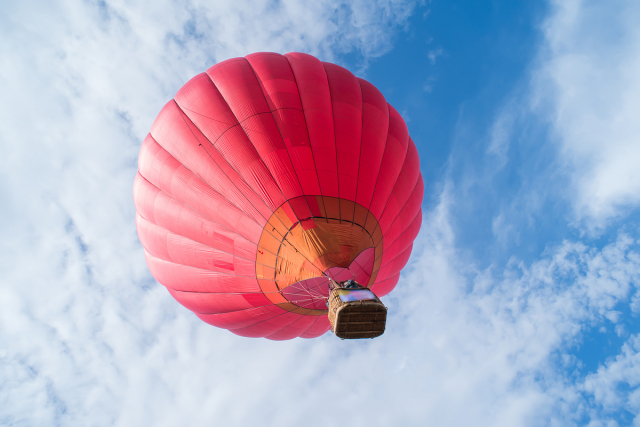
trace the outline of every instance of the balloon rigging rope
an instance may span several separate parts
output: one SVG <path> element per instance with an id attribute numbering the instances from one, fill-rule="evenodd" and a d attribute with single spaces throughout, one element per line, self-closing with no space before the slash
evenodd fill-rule
<path id="1" fill-rule="evenodd" d="M 326 277 L 328 279 L 329 289 L 332 280 L 333 279 L 329 276 L 311 261 L 303 252 L 298 250 L 296 246 L 288 240 L 287 235 L 289 232 L 288 231 L 282 239 L 287 242 L 291 247 L 314 267 L 320 272 L 322 276 Z M 314 297 L 310 292 L 309 288 L 301 288 L 308 293 L 312 300 L 315 299 L 326 299 L 329 297 L 321 294 L 316 294 L 320 296 Z M 282 290 L 279 291 L 282 293 Z"/>

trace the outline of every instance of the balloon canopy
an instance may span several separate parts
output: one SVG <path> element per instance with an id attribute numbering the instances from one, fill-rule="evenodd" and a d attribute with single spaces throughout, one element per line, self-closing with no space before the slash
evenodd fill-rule
<path id="1" fill-rule="evenodd" d="M 400 115 L 373 85 L 337 65 L 324 62 L 304 53 L 258 53 L 221 62 L 187 82 L 160 112 L 141 148 L 134 190 L 137 229 L 151 273 L 175 299 L 207 323 L 246 337 L 264 337 L 275 340 L 319 337 L 329 329 L 326 301 L 329 293 L 328 276 L 338 281 L 354 279 L 382 297 L 392 291 L 409 256 L 422 219 L 423 184 L 417 150 Z"/>

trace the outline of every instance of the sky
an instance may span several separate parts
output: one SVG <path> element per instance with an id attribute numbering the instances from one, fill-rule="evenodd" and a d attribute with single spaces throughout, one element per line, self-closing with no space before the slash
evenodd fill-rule
<path id="1" fill-rule="evenodd" d="M 640 3 L 635 0 L 494 1 L 330 0 L 256 0 L 0 1 L 0 328 L 0 426 L 340 425 L 367 426 L 640 426 L 640 119 Z M 217 62 L 258 51 L 302 51 L 341 65 L 377 86 L 403 117 L 418 148 L 425 185 L 422 228 L 396 290 L 383 300 L 390 309 L 386 333 L 376 340 L 342 341 L 330 334 L 311 340 L 297 339 L 284 342 L 244 338 L 206 324 L 176 302 L 149 273 L 136 232 L 132 190 L 140 145 L 159 111 L 184 83 Z"/>

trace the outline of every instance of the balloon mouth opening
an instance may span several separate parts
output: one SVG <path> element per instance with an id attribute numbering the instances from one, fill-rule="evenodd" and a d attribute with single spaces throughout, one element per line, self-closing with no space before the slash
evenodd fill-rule
<path id="1" fill-rule="evenodd" d="M 371 247 L 366 249 L 359 254 L 348 267 L 332 267 L 324 271 L 324 276 L 316 277 L 300 281 L 288 286 L 281 290 L 281 294 L 290 302 L 300 307 L 315 310 L 327 310 L 326 302 L 330 292 L 329 283 L 329 277 L 337 282 L 341 282 L 352 279 L 359 283 L 368 284 L 371 278 L 374 262 L 375 248 Z"/>
<path id="2" fill-rule="evenodd" d="M 380 266 L 382 251 L 382 233 L 378 222 L 368 209 L 352 201 L 328 196 L 300 196 L 287 201 L 276 210 L 265 225 L 258 245 L 256 257 L 256 276 L 263 292 L 273 303 L 290 311 L 318 315 L 327 313 L 326 301 L 329 294 L 329 277 L 339 282 L 352 279 L 366 286 L 374 283 Z"/>

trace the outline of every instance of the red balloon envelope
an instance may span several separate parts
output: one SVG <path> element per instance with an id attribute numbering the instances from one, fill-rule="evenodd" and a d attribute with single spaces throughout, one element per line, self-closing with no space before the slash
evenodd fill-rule
<path id="1" fill-rule="evenodd" d="M 207 323 L 243 336 L 282 340 L 296 337 L 311 338 L 324 334 L 330 327 L 327 315 L 328 275 L 339 281 L 354 278 L 381 297 L 392 291 L 411 252 L 413 242 L 420 228 L 423 185 L 417 150 L 400 115 L 374 86 L 341 67 L 302 53 L 258 53 L 221 62 L 187 82 L 161 111 L 141 147 L 138 173 L 134 185 L 137 228 L 152 275 L 169 290 L 173 297 Z"/>

